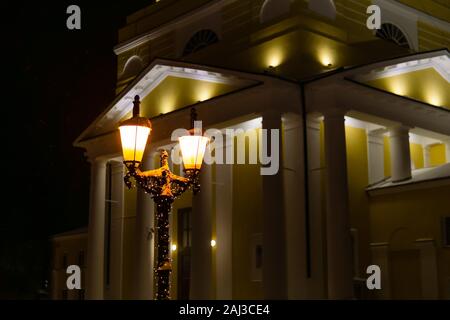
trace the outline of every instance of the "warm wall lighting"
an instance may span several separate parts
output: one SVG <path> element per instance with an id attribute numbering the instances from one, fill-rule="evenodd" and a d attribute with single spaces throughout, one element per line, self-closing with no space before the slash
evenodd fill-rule
<path id="1" fill-rule="evenodd" d="M 334 63 L 334 57 L 330 50 L 327 48 L 323 48 L 319 50 L 319 54 L 318 57 L 321 64 L 326 67 L 332 67 Z"/>
<path id="2" fill-rule="evenodd" d="M 202 88 L 199 88 L 196 92 L 196 100 L 200 102 L 208 100 L 212 98 L 214 94 L 213 95 L 212 89 L 205 86 L 202 86 Z"/>
<path id="3" fill-rule="evenodd" d="M 271 49 L 267 51 L 265 62 L 267 67 L 275 68 L 279 66 L 283 62 L 284 58 L 284 56 L 282 50 L 278 48 L 271 48 Z"/>
<path id="4" fill-rule="evenodd" d="M 407 94 L 407 86 L 403 81 L 397 80 L 396 81 L 392 81 L 390 85 L 390 89 L 394 94 L 398 95 L 403 96 Z"/>
<path id="5" fill-rule="evenodd" d="M 216 245 L 216 241 L 215 240 L 211 240 L 211 247 L 215 247 Z"/>
<path id="6" fill-rule="evenodd" d="M 171 249 L 171 251 L 176 251 L 177 249 L 177 245 L 176 244 L 172 244 Z"/>
<path id="7" fill-rule="evenodd" d="M 428 103 L 433 105 L 436 106 L 442 106 L 443 102 L 440 95 L 436 92 L 433 90 L 428 90 L 426 94 L 426 98 L 425 99 Z"/>

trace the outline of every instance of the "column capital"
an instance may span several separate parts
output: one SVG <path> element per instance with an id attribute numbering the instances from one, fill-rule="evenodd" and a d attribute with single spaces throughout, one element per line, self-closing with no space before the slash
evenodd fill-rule
<path id="1" fill-rule="evenodd" d="M 423 239 L 418 239 L 414 241 L 415 246 L 420 248 L 427 247 L 435 247 L 435 240 L 430 238 L 425 238 Z"/>
<path id="2" fill-rule="evenodd" d="M 409 134 L 409 132 L 412 128 L 408 126 L 406 126 L 402 124 L 398 124 L 389 128 L 389 134 L 391 137 L 405 134 Z"/>
<path id="3" fill-rule="evenodd" d="M 367 135 L 367 139 L 368 143 L 378 144 L 380 145 L 384 145 L 384 138 L 383 134 L 373 134 L 369 132 Z"/>
<path id="4" fill-rule="evenodd" d="M 322 111 L 323 116 L 324 114 L 325 120 L 329 119 L 333 119 L 340 118 L 344 119 L 345 116 L 348 111 L 347 109 L 335 107 L 331 107 L 333 108 L 327 108 Z"/>
<path id="5" fill-rule="evenodd" d="M 88 158 L 87 160 L 90 164 L 91 166 L 100 167 L 105 167 L 108 161 L 106 158 L 100 157 L 96 157 L 98 158 Z"/>
<path id="6" fill-rule="evenodd" d="M 319 130 L 320 130 L 321 118 L 321 116 L 315 113 L 308 113 L 306 117 L 306 124 L 308 129 Z"/>
<path id="7" fill-rule="evenodd" d="M 262 119 L 263 123 L 268 120 L 279 120 L 281 121 L 282 112 L 280 110 L 274 109 L 270 109 L 263 111 L 261 115 L 262 115 Z"/>

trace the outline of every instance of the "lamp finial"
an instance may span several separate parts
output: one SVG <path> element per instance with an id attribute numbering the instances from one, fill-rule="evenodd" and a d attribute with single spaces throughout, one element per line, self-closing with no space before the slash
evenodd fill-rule
<path id="1" fill-rule="evenodd" d="M 133 106 L 133 117 L 139 117 L 140 115 L 140 99 L 139 95 L 137 95 L 134 97 Z"/>
<path id="2" fill-rule="evenodd" d="M 191 129 L 195 128 L 194 127 L 194 124 L 197 119 L 197 113 L 195 108 L 192 108 L 191 111 Z"/>

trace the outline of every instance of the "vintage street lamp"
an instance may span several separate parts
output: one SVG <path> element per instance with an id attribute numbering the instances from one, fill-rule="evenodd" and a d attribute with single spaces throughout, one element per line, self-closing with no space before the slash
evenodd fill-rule
<path id="1" fill-rule="evenodd" d="M 200 135 L 195 135 L 193 129 L 185 136 L 179 137 L 180 148 L 184 166 L 185 178 L 171 173 L 168 164 L 168 151 L 162 150 L 160 155 L 161 167 L 155 170 L 141 171 L 140 167 L 148 138 L 152 130 L 150 120 L 140 116 L 140 103 L 139 96 L 136 96 L 133 103 L 133 117 L 122 122 L 119 127 L 123 154 L 124 163 L 128 171 L 124 178 L 125 183 L 128 188 L 132 188 L 131 177 L 135 180 L 138 186 L 151 195 L 156 205 L 157 227 L 157 265 L 155 269 L 157 286 L 156 300 L 169 300 L 170 290 L 170 274 L 172 270 L 171 261 L 169 254 L 169 215 L 173 201 L 189 188 L 193 189 L 194 195 L 200 190 L 199 175 L 206 147 L 209 139 Z M 196 117 L 195 109 L 192 109 L 191 117 L 192 128 Z"/>

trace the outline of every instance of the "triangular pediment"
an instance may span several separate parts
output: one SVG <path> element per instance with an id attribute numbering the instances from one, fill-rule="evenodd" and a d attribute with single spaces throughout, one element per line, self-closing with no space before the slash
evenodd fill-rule
<path id="1" fill-rule="evenodd" d="M 105 110 L 77 139 L 73 145 L 78 146 L 84 141 L 113 132 L 121 121 L 131 116 L 134 96 L 139 95 L 141 100 L 141 115 L 151 119 L 160 115 L 170 113 L 180 109 L 255 85 L 261 82 L 262 78 L 257 75 L 251 75 L 234 71 L 176 61 L 157 59 L 138 75 L 128 87 L 123 90 Z"/>
<path id="2" fill-rule="evenodd" d="M 421 55 L 423 54 L 412 55 L 405 61 L 393 62 L 383 66 L 379 66 L 354 77 L 355 80 L 381 90 L 418 101 L 438 107 L 450 109 L 450 54 L 446 49 L 429 54 Z"/>

